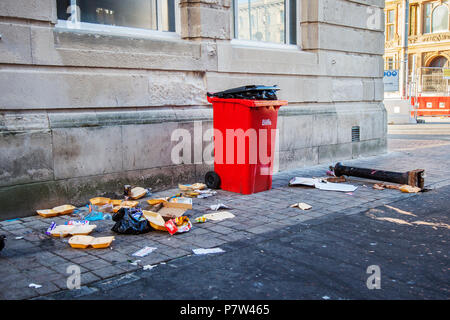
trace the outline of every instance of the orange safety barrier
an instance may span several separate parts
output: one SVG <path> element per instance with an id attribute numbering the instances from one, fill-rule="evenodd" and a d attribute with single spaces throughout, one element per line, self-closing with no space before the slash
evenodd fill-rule
<path id="1" fill-rule="evenodd" d="M 412 97 L 411 99 L 411 103 L 413 107 L 415 104 L 415 99 L 417 99 L 418 105 L 417 112 L 417 116 L 450 116 L 450 96 L 421 96 L 416 98 Z M 412 117 L 414 114 L 414 112 L 411 112 Z"/>

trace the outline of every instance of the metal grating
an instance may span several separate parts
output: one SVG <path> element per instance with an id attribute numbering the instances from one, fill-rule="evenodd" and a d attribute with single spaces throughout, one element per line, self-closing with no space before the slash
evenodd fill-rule
<path id="1" fill-rule="evenodd" d="M 360 141 L 360 126 L 353 126 L 352 129 L 352 142 L 356 142 Z"/>

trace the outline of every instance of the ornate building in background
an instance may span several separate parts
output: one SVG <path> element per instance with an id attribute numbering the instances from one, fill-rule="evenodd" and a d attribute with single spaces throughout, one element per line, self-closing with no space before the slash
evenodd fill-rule
<path id="1" fill-rule="evenodd" d="M 448 68 L 450 59 L 450 31 L 449 27 L 450 1 L 444 0 L 427 1 L 423 0 L 410 0 L 409 9 L 408 48 L 408 73 L 410 77 L 413 67 L 414 56 L 417 81 L 421 92 L 444 91 L 447 86 L 446 81 L 443 77 L 443 68 Z M 385 11 L 385 70 L 400 69 L 401 62 L 403 58 L 402 48 L 403 48 L 404 0 L 386 0 Z"/>

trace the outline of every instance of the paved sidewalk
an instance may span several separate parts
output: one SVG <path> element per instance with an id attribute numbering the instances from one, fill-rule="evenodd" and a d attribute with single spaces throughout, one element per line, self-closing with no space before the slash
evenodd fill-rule
<path id="1" fill-rule="evenodd" d="M 329 164 L 283 172 L 274 176 L 272 190 L 251 195 L 241 195 L 219 190 L 217 195 L 206 199 L 194 199 L 194 210 L 188 211 L 192 219 L 207 212 L 210 205 L 219 202 L 227 204 L 236 217 L 224 221 L 195 224 L 190 232 L 171 236 L 167 233 L 155 231 L 142 235 L 117 235 L 110 230 L 114 222 L 110 221 L 98 221 L 93 236 L 104 236 L 113 235 L 117 238 L 109 249 L 71 249 L 66 239 L 51 238 L 43 234 L 52 221 L 61 224 L 74 217 L 66 216 L 46 219 L 36 216 L 0 222 L 0 234 L 5 234 L 8 239 L 6 247 L 0 254 L 0 299 L 26 299 L 49 295 L 67 289 L 67 267 L 74 264 L 81 267 L 82 290 L 78 290 L 81 295 L 91 289 L 86 285 L 99 282 L 106 286 L 119 279 L 123 282 L 133 278 L 132 271 L 142 269 L 143 265 L 163 263 L 192 255 L 192 249 L 220 247 L 234 241 L 250 239 L 257 242 L 264 238 L 265 234 L 291 226 L 307 223 L 318 218 L 330 218 L 354 214 L 415 195 L 402 193 L 396 190 L 374 190 L 371 183 L 366 180 L 350 178 L 348 182 L 359 186 L 352 195 L 335 192 L 299 187 L 287 187 L 289 180 L 294 176 L 315 177 L 324 176 Z M 404 171 L 420 168 L 426 169 L 425 183 L 427 187 L 437 188 L 450 184 L 450 179 L 447 174 L 450 170 L 450 144 L 431 145 L 419 145 L 420 149 L 391 152 L 381 156 L 345 161 L 343 164 L 396 171 Z M 132 253 L 146 246 L 158 247 L 156 251 L 143 258 L 131 257 Z M 302 211 L 288 206 L 297 202 L 305 202 L 313 206 L 310 211 Z M 168 196 L 179 192 L 177 188 L 153 194 L 152 197 Z M 43 286 L 37 289 L 29 288 L 30 282 Z M 136 266 L 128 261 L 141 260 Z"/>

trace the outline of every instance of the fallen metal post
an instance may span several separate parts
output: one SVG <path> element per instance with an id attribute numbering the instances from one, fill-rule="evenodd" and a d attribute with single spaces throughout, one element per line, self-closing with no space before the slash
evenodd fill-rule
<path id="1" fill-rule="evenodd" d="M 417 187 L 423 189 L 424 185 L 424 169 L 418 169 L 402 173 L 387 171 L 372 169 L 352 167 L 343 165 L 340 162 L 335 165 L 334 169 L 334 173 L 337 177 L 342 176 L 351 176 L 370 179 L 381 181 L 390 182 Z"/>

